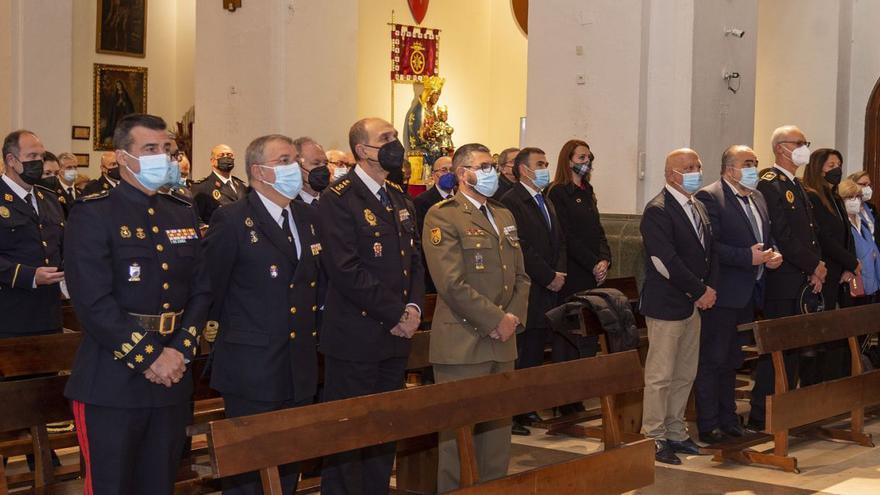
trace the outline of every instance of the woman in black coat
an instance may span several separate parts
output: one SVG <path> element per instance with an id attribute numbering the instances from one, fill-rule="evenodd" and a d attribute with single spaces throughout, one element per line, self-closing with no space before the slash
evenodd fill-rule
<path id="1" fill-rule="evenodd" d="M 580 140 L 569 140 L 562 148 L 559 155 L 554 180 L 549 187 L 547 195 L 553 204 L 562 227 L 567 248 L 567 272 L 566 281 L 560 293 L 560 301 L 579 291 L 595 288 L 605 280 L 612 259 L 610 249 L 601 223 L 595 194 L 589 181 L 594 159 L 588 144 Z"/>
<path id="2" fill-rule="evenodd" d="M 860 268 L 845 207 L 837 192 L 837 187 L 842 177 L 842 155 L 838 150 L 823 148 L 813 152 L 805 170 L 803 182 L 812 207 L 822 253 L 822 261 L 826 263 L 827 273 L 822 291 L 826 311 L 850 305 L 849 282 L 854 279 Z M 814 350 L 819 351 L 814 363 L 806 354 L 806 362 L 801 361 L 801 385 L 808 385 L 844 376 L 849 357 L 845 341 L 829 343 Z"/>

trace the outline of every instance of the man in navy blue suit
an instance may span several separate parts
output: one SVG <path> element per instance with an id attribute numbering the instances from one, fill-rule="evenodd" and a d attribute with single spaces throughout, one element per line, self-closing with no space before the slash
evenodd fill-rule
<path id="1" fill-rule="evenodd" d="M 699 454 L 699 448 L 688 436 L 684 413 L 697 370 L 699 355 L 701 310 L 709 310 L 716 301 L 713 265 L 713 230 L 704 206 L 692 196 L 702 187 L 702 166 L 698 154 L 689 148 L 671 151 L 666 157 L 665 172 L 666 186 L 645 208 L 640 227 L 646 255 L 644 287 L 641 294 L 640 311 L 645 316 L 650 344 L 645 367 L 645 382 L 642 429 L 646 436 L 655 440 L 655 460 L 670 464 L 682 464 L 676 454 Z"/>
<path id="2" fill-rule="evenodd" d="M 732 145 L 722 155 L 721 178 L 695 194 L 706 208 L 714 232 L 713 249 L 718 259 L 717 298 L 715 306 L 703 312 L 700 343 L 700 359 L 694 388 L 697 410 L 697 424 L 701 441 L 711 444 L 723 442 L 731 437 L 740 437 L 745 434 L 736 415 L 735 394 L 735 374 L 743 359 L 736 325 L 753 321 L 755 308 L 763 306 L 763 288 L 766 270 L 779 268 L 783 256 L 772 248 L 770 224 L 767 206 L 762 193 L 756 190 L 758 179 L 758 161 L 752 149 L 741 145 Z"/>

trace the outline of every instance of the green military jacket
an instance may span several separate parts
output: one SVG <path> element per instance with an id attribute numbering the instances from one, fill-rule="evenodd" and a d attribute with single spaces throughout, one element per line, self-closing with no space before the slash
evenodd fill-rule
<path id="1" fill-rule="evenodd" d="M 516 339 L 512 337 L 506 342 L 491 338 L 490 334 L 497 326 L 505 313 L 513 313 L 525 327 L 530 281 L 525 272 L 514 216 L 501 204 L 489 198 L 487 205 L 498 228 L 497 233 L 488 219 L 462 192 L 458 192 L 454 197 L 433 206 L 425 218 L 422 243 L 428 267 L 437 289 L 438 298 L 431 329 L 430 362 L 437 364 L 473 364 L 491 361 L 506 362 L 517 358 Z"/>

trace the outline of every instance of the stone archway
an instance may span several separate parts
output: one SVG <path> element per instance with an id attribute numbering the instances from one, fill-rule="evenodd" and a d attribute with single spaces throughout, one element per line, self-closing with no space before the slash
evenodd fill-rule
<path id="1" fill-rule="evenodd" d="M 865 120 L 864 170 L 868 171 L 872 183 L 876 188 L 880 181 L 880 79 L 879 77 L 867 104 Z M 873 200 L 875 205 L 880 204 L 878 200 L 880 195 L 874 195 Z"/>

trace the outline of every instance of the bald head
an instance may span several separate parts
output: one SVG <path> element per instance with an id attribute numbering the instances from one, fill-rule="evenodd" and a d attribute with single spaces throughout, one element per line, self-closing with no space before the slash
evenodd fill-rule
<path id="1" fill-rule="evenodd" d="M 397 139 L 397 132 L 391 124 L 383 119 L 372 117 L 368 117 L 358 121 L 350 127 L 349 138 L 349 144 L 354 157 L 359 163 L 366 163 L 369 159 L 378 163 L 378 148 L 384 144 Z"/>
<path id="2" fill-rule="evenodd" d="M 235 153 L 230 146 L 223 144 L 218 144 L 212 148 L 210 156 L 210 162 L 212 169 L 221 175 L 228 178 L 234 166 Z"/>
<path id="3" fill-rule="evenodd" d="M 694 150 L 687 148 L 681 148 L 672 151 L 667 154 L 665 162 L 665 174 L 666 182 L 684 194 L 691 195 L 683 187 L 683 174 L 698 172 L 702 172 L 702 164 L 699 156 Z"/>
<path id="4" fill-rule="evenodd" d="M 793 172 L 799 167 L 792 160 L 792 152 L 796 149 L 804 145 L 809 146 L 804 133 L 796 126 L 791 125 L 785 125 L 774 130 L 771 139 L 771 145 L 776 163 L 786 169 Z"/>
<path id="5" fill-rule="evenodd" d="M 105 152 L 101 154 L 101 167 L 102 173 L 106 174 L 109 170 L 118 166 L 116 159 L 116 154 L 113 152 Z"/>
<path id="6" fill-rule="evenodd" d="M 349 166 L 346 161 L 345 154 L 343 151 L 336 149 L 327 150 L 325 154 L 328 168 L 332 178 L 340 177 L 346 173 Z M 341 170 L 337 174 L 337 169 Z"/>

